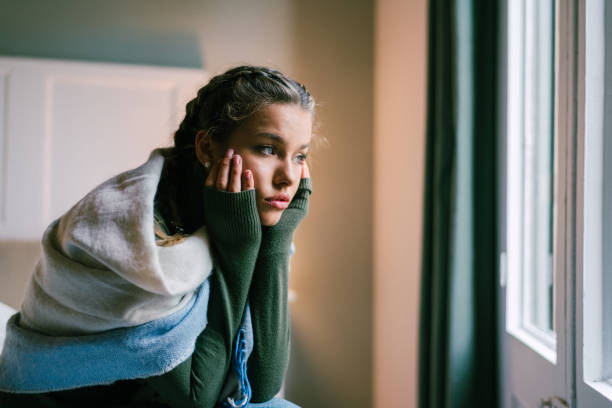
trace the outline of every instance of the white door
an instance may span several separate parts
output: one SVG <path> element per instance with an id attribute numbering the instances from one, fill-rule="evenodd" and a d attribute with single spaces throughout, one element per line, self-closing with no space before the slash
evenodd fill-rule
<path id="1" fill-rule="evenodd" d="M 185 113 L 185 105 L 206 81 L 206 74 L 201 70 L 178 68 L 79 62 L 0 57 L 0 239 L 25 240 L 38 240 L 47 225 L 63 213 L 89 190 L 111 176 L 142 164 L 152 149 L 172 145 L 172 135 Z"/>

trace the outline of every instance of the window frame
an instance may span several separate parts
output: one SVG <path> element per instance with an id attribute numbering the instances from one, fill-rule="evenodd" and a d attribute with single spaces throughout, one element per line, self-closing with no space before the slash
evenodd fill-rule
<path id="1" fill-rule="evenodd" d="M 585 212 L 585 200 L 593 198 L 588 190 L 593 188 L 598 181 L 602 182 L 601 190 L 608 170 L 612 168 L 601 159 L 600 180 L 592 180 L 593 163 L 587 163 L 587 134 L 593 119 L 602 121 L 600 129 L 602 141 L 605 136 L 606 129 L 605 112 L 598 115 L 586 110 L 589 105 L 601 103 L 603 108 L 606 102 L 612 103 L 612 98 L 605 96 L 606 75 L 605 68 L 605 58 L 602 62 L 604 67 L 602 75 L 604 93 L 600 95 L 592 95 L 599 85 L 586 82 L 587 74 L 591 79 L 597 69 L 587 65 L 587 52 L 605 52 L 606 48 L 612 48 L 612 30 L 605 28 L 606 16 L 612 15 L 612 5 L 604 0 L 589 0 L 590 6 L 595 7 L 595 2 L 601 7 L 603 27 L 593 27 L 593 11 L 587 11 L 586 0 L 580 0 L 578 7 L 578 53 L 577 64 L 578 70 L 577 87 L 578 91 L 577 128 L 577 156 L 576 177 L 577 181 L 576 252 L 576 332 L 576 398 L 580 406 L 591 407 L 609 407 L 612 403 L 612 378 L 607 378 L 600 381 L 586 378 L 590 376 L 585 374 L 585 347 L 597 347 L 594 342 L 601 342 L 601 338 L 593 340 L 593 336 L 603 336 L 603 329 L 594 320 L 612 316 L 610 312 L 605 312 L 601 301 L 602 293 L 592 295 L 593 290 L 597 291 L 592 282 L 585 283 L 585 273 L 594 273 L 602 277 L 603 273 L 601 259 L 595 260 L 585 257 L 586 238 L 591 245 L 590 236 L 585 236 L 585 228 L 589 228 L 593 225 L 592 214 Z M 597 43 L 591 36 L 594 30 L 603 28 L 602 37 L 603 43 Z M 600 254 L 604 247 L 603 236 L 595 244 L 600 245 Z M 590 304 L 586 304 L 587 299 L 584 295 L 588 292 Z M 585 335 L 585 327 L 588 323 L 589 334 Z M 593 210 L 592 204 L 589 204 L 589 211 Z M 601 101 L 593 100 L 601 96 Z M 586 182 L 587 175 L 592 177 Z M 604 206 L 600 201 L 597 206 Z M 603 192 L 598 198 L 603 198 Z M 599 306 L 600 310 L 593 310 Z M 593 268 L 599 269 L 593 272 Z"/>
<path id="2" fill-rule="evenodd" d="M 555 377 L 559 377 L 552 386 L 540 392 L 556 394 L 541 395 L 541 401 L 553 400 L 557 397 L 563 398 L 570 407 L 608 408 L 612 402 L 612 379 L 596 382 L 585 380 L 584 369 L 584 315 L 585 311 L 584 286 L 584 268 L 585 188 L 585 131 L 586 107 L 585 92 L 587 36 L 586 0 L 556 0 L 555 33 L 555 75 L 554 122 L 557 145 L 557 191 L 555 197 L 557 201 L 555 244 L 555 314 L 557 334 L 557 355 L 555 361 L 548 360 L 553 365 L 532 361 L 532 366 L 553 368 Z M 511 371 L 519 369 L 529 382 L 546 372 L 541 368 L 530 373 L 525 370 L 526 363 L 518 361 L 524 354 L 512 354 L 519 349 L 537 350 L 523 334 L 517 335 L 516 314 L 521 312 L 507 307 L 506 297 L 512 296 L 518 284 L 511 284 L 513 261 L 504 252 L 512 245 L 510 236 L 506 237 L 507 229 L 516 228 L 506 221 L 517 211 L 508 205 L 499 212 L 503 214 L 501 232 L 505 248 L 500 248 L 500 298 L 502 323 L 499 328 L 505 335 L 502 342 L 502 399 L 502 406 L 509 407 L 517 403 L 528 406 L 535 402 L 533 398 L 537 391 L 513 382 L 517 376 Z M 501 131 L 502 144 L 508 150 L 499 152 L 503 162 L 516 146 L 512 146 L 511 135 L 505 128 Z M 512 194 L 516 187 L 508 183 L 510 166 L 504 165 L 501 192 L 502 197 Z M 504 107 L 514 90 L 506 83 L 508 96 L 502 91 Z M 517 401 L 514 397 L 530 391 L 529 400 Z M 501 78 L 510 78 L 515 74 L 510 71 L 501 73 Z M 611 28 L 606 35 L 606 43 L 612 41 Z M 510 113 L 505 119 L 510 127 L 513 119 Z M 608 4 L 607 15 L 612 15 L 612 4 Z M 509 201 L 500 200 L 503 206 Z M 511 42 L 504 46 L 512 48 Z M 512 0 L 506 0 L 509 7 Z M 516 346 L 517 341 L 524 345 Z"/>

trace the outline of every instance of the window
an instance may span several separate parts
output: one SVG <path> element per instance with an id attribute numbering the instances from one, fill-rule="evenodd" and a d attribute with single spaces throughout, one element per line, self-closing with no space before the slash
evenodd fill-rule
<path id="1" fill-rule="evenodd" d="M 612 400 L 612 295 L 612 210 L 612 161 L 604 159 L 612 157 L 612 70 L 612 28 L 610 21 L 612 17 L 612 4 L 603 0 L 589 0 L 585 5 L 585 67 L 584 90 L 584 129 L 582 162 L 579 167 L 582 172 L 583 193 L 581 198 L 582 214 L 579 219 L 582 229 L 582 259 L 578 266 L 578 287 L 582 289 L 578 293 L 577 335 L 578 379 L 578 398 L 588 400 L 591 406 L 597 406 L 599 400 Z"/>
<path id="2" fill-rule="evenodd" d="M 612 3 L 605 0 L 507 0 L 507 103 L 505 143 L 501 143 L 506 164 L 503 181 L 505 186 L 504 236 L 501 257 L 501 288 L 503 372 L 503 407 L 562 406 L 598 408 L 612 406 Z"/>
<path id="3" fill-rule="evenodd" d="M 554 199 L 555 138 L 553 130 L 554 108 L 554 0 L 511 2 L 513 21 L 516 29 L 511 37 L 512 45 L 509 73 L 511 83 L 509 87 L 508 150 L 508 210 L 511 221 L 508 225 L 508 260 L 510 267 L 508 306 L 509 313 L 507 323 L 508 331 L 528 344 L 551 362 L 556 362 L 556 335 L 553 315 L 554 283 L 553 279 Z"/>

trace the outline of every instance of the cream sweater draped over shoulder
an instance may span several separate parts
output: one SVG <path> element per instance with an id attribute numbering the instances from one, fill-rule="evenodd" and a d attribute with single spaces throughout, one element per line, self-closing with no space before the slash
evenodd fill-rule
<path id="1" fill-rule="evenodd" d="M 165 247 L 156 245 L 154 229 L 154 200 L 164 163 L 163 149 L 158 149 L 152 152 L 147 162 L 137 168 L 115 176 L 92 190 L 66 213 L 47 228 L 42 239 L 42 254 L 31 278 L 21 310 L 20 326 L 54 336 L 88 334 L 117 328 L 134 326 L 167 316 L 182 308 L 190 301 L 197 289 L 211 274 L 212 260 L 205 226 L 177 245 Z"/>

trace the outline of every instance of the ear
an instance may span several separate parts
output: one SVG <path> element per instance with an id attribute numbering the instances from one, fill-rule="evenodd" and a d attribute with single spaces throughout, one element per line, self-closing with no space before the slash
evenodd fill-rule
<path id="1" fill-rule="evenodd" d="M 196 155 L 201 164 L 204 165 L 206 163 L 210 164 L 213 160 L 213 143 L 209 133 L 201 129 L 195 136 L 195 147 Z"/>

